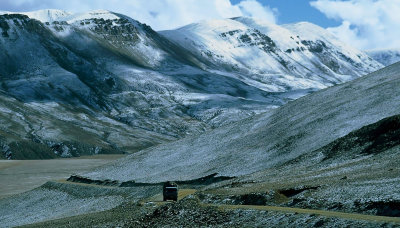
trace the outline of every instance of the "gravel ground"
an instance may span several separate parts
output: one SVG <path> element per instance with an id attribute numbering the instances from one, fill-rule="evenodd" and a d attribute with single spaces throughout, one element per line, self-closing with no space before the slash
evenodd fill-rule
<path id="1" fill-rule="evenodd" d="M 159 186 L 126 188 L 98 186 L 91 186 L 83 184 L 76 184 L 53 182 L 49 182 L 36 189 L 9 197 L 0 200 L 0 219 L 1 223 L 0 227 L 12 227 L 69 217 L 110 210 L 128 202 L 137 202 L 142 199 L 152 196 L 160 192 Z"/>
<path id="2" fill-rule="evenodd" d="M 322 216 L 292 213 L 288 213 L 238 209 L 234 210 L 224 210 L 214 207 L 201 205 L 196 197 L 192 196 L 180 201 L 177 203 L 170 203 L 156 207 L 155 204 L 140 205 L 133 203 L 127 203 L 113 209 L 107 211 L 78 216 L 25 226 L 23 227 L 136 227 L 236 227 L 361 227 L 397 227 L 392 224 L 344 219 L 323 217 Z"/>

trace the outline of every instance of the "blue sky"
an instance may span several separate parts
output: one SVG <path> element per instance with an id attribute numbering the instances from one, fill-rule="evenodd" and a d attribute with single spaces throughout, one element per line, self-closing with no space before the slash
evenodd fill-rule
<path id="1" fill-rule="evenodd" d="M 315 8 L 310 5 L 310 1 L 306 0 L 258 0 L 263 6 L 268 6 L 273 9 L 278 9 L 277 18 L 277 23 L 280 24 L 293 23 L 301 21 L 306 21 L 311 22 L 325 28 L 329 27 L 338 26 L 341 24 L 340 21 L 332 19 L 327 18 L 324 14 Z M 241 0 L 229 0 L 234 4 L 238 4 Z"/>

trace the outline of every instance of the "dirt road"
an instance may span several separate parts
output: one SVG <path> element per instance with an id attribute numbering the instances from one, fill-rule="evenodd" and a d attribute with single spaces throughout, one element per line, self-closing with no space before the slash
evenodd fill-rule
<path id="1" fill-rule="evenodd" d="M 398 217 L 377 216 L 371 215 L 360 214 L 352 213 L 337 212 L 333 211 L 315 210 L 310 209 L 294 208 L 287 207 L 267 206 L 245 205 L 223 205 L 205 204 L 208 206 L 215 206 L 224 209 L 249 209 L 256 210 L 273 211 L 289 213 L 313 214 L 328 217 L 334 217 L 339 218 L 359 220 L 374 221 L 381 222 L 396 223 L 400 224 L 400 218 Z"/>
<path id="2" fill-rule="evenodd" d="M 333 217 L 346 219 L 361 220 L 381 222 L 394 223 L 400 224 L 400 218 L 398 217 L 377 216 L 353 213 L 349 213 L 332 211 L 319 210 L 296 208 L 287 207 L 269 206 L 247 205 L 233 205 L 211 204 L 201 204 L 207 206 L 211 206 L 226 210 L 243 209 L 257 210 L 272 211 L 287 213 L 314 214 L 326 217 Z M 180 200 L 187 196 L 195 193 L 197 191 L 194 189 L 179 189 L 178 200 Z M 153 202 L 159 204 L 163 204 L 162 198 L 162 194 L 158 194 L 146 200 L 145 202 Z"/>
<path id="3" fill-rule="evenodd" d="M 204 206 L 209 206 L 216 207 L 220 209 L 227 210 L 243 209 L 256 210 L 273 211 L 285 213 L 313 214 L 325 217 L 332 217 L 345 219 L 360 220 L 368 221 L 383 222 L 400 224 L 400 218 L 398 217 L 377 216 L 373 215 L 369 215 L 354 213 L 349 213 L 332 211 L 318 210 L 288 207 L 270 206 L 246 205 L 235 205 L 213 204 L 200 204 Z M 171 201 L 163 201 L 162 192 L 144 200 L 140 204 L 153 203 L 158 205 L 162 205 L 166 203 L 171 203 Z M 179 189 L 178 196 L 178 201 L 181 200 L 187 196 L 194 194 L 198 190 L 194 189 Z M 76 184 L 80 183 L 67 182 L 63 183 Z"/>

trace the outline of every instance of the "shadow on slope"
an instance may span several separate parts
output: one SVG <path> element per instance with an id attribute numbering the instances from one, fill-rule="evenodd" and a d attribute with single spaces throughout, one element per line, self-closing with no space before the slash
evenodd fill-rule
<path id="1" fill-rule="evenodd" d="M 358 154 L 365 155 L 377 154 L 383 152 L 396 146 L 400 145 L 400 115 L 395 115 L 381 120 L 376 123 L 363 127 L 360 129 L 352 132 L 344 137 L 338 139 L 326 146 L 321 149 L 325 155 L 324 160 L 327 160 L 333 158 L 337 159 L 337 158 L 345 156 L 349 158 Z"/>
<path id="2" fill-rule="evenodd" d="M 72 175 L 66 180 L 68 181 L 78 183 L 90 184 L 106 186 L 130 187 L 155 186 L 161 186 L 165 183 L 143 183 L 132 181 L 121 182 L 109 180 L 110 179 L 104 180 L 94 180 L 84 177 L 77 175 Z M 235 177 L 216 176 L 219 174 L 215 173 L 210 175 L 203 177 L 191 180 L 181 181 L 173 181 L 179 185 L 190 185 L 191 187 L 195 186 L 208 185 L 219 182 L 232 179 Z"/>

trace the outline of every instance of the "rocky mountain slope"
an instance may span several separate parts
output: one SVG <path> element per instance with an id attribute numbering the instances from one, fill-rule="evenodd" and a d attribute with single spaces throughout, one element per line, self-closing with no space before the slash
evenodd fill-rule
<path id="1" fill-rule="evenodd" d="M 5 144 L 3 151 L 8 154 L 18 151 L 9 146 L 14 141 L 18 142 L 25 139 L 38 143 L 44 142 L 45 145 L 59 144 L 63 147 L 70 141 L 89 145 L 90 150 L 94 151 L 98 148 L 114 146 L 116 150 L 135 150 L 167 140 L 171 140 L 173 136 L 161 134 L 146 128 L 145 124 L 135 127 L 133 123 L 129 126 L 123 116 L 111 115 L 112 112 L 119 113 L 113 104 L 112 95 L 116 96 L 117 91 L 123 95 L 123 90 L 112 89 L 117 87 L 117 81 L 112 78 L 113 74 L 98 65 L 102 62 L 97 62 L 89 57 L 90 53 L 86 52 L 88 56 L 82 56 L 82 52 L 72 49 L 68 44 L 55 35 L 52 29 L 65 33 L 63 26 L 57 23 L 48 26 L 22 15 L 6 15 L 1 17 L 2 25 L 2 39 L 1 46 L 4 51 L 0 55 L 3 64 L 0 70 L 1 78 L 1 85 L 5 99 L 11 97 L 5 106 L 26 106 L 30 108 L 10 109 L 5 122 L 12 122 L 27 127 L 14 128 L 7 124 L 2 125 Z M 100 47 L 94 42 L 87 41 L 84 47 L 80 44 L 84 41 L 83 35 L 81 40 L 77 39 L 75 47 L 83 47 L 82 51 L 86 48 L 90 49 L 92 44 L 93 54 L 98 55 L 100 59 L 115 56 Z M 30 117 L 35 112 L 41 117 L 33 121 Z M 65 151 L 72 151 L 75 146 L 67 146 Z M 81 136 L 87 136 L 94 135 L 92 141 Z M 80 153 L 90 153 L 89 151 L 80 149 Z M 8 137 L 11 133 L 15 137 Z M 16 155 L 15 158 L 24 158 Z M 151 135 L 156 136 L 153 140 Z M 72 128 L 77 130 L 71 132 Z M 134 105 L 134 103 L 124 105 Z"/>
<path id="2" fill-rule="evenodd" d="M 110 151 L 119 152 L 123 151 L 132 152 L 243 119 L 280 106 L 307 93 L 360 76 L 381 67 L 379 63 L 369 59 L 362 53 L 329 38 L 322 40 L 306 37 L 311 32 L 294 24 L 292 35 L 284 39 L 266 32 L 268 28 L 263 25 L 246 25 L 254 22 L 244 18 L 222 21 L 220 26 L 224 27 L 227 21 L 234 24 L 227 30 L 218 31 L 218 42 L 232 48 L 218 54 L 225 62 L 216 61 L 211 57 L 201 55 L 185 42 L 177 43 L 176 37 L 167 36 L 167 32 L 157 33 L 148 26 L 123 15 L 102 10 L 76 14 L 55 10 L 44 10 L 22 14 L 10 14 L 2 11 L 0 18 L 0 45 L 1 49 L 0 88 L 5 100 L 11 100 L 3 106 L 29 106 L 29 110 L 12 109 L 4 116 L 20 128 L 13 128 L 9 125 L 1 125 L 3 157 L 32 158 L 39 155 L 29 156 L 31 146 L 13 147 L 13 143 L 48 147 L 46 151 L 65 156 Z M 240 65 L 235 68 L 221 68 L 225 63 L 232 67 L 232 62 L 237 62 L 242 52 L 257 53 L 252 56 L 265 60 Z M 196 40 L 199 34 L 213 32 L 213 27 L 205 27 L 193 33 L 191 39 Z M 231 27 L 236 27 L 236 23 L 244 32 L 239 32 L 244 41 L 229 33 Z M 328 62 L 336 59 L 339 65 L 334 69 L 329 68 L 322 56 L 330 56 Z M 35 122 L 28 116 L 39 111 L 41 116 Z M 279 27 L 274 33 L 291 30 Z M 212 45 L 215 40 L 208 40 L 207 44 Z M 290 45 L 284 45 L 282 40 L 286 40 Z M 198 52 L 204 52 L 204 48 L 198 48 Z M 319 42 L 319 47 L 310 47 Z M 88 139 L 79 136 L 90 135 Z M 22 151 L 18 157 L 15 151 Z M 250 35 L 249 39 L 244 39 L 245 35 Z M 44 157 L 52 157 L 48 152 Z M 295 49 L 289 53 L 289 47 Z M 302 40 L 297 35 L 308 39 Z M 302 57 L 301 61 L 293 60 Z M 228 32 L 223 36 L 222 31 Z M 20 103 L 12 104 L 16 100 Z"/>
<path id="3" fill-rule="evenodd" d="M 384 118 L 400 114 L 400 94 L 398 90 L 400 83 L 400 64 L 395 64 L 350 82 L 319 91 L 296 100 L 265 114 L 261 114 L 237 123 L 219 128 L 197 136 L 189 137 L 173 143 L 168 143 L 137 153 L 115 163 L 84 175 L 93 179 L 110 179 L 124 181 L 133 180 L 141 182 L 157 182 L 169 180 L 183 180 L 197 178 L 215 173 L 222 176 L 239 176 L 274 167 L 278 167 L 292 160 L 328 145 L 333 141 L 350 133 L 366 125 L 374 123 Z"/>
<path id="4" fill-rule="evenodd" d="M 2 125 L 4 133 L 4 149 L 12 142 L 33 138 L 39 142 L 53 142 L 64 145 L 71 140 L 81 142 L 80 134 L 71 134 L 60 129 L 74 127 L 81 130 L 83 134 L 96 134 L 97 140 L 82 140 L 93 149 L 113 146 L 117 150 L 133 151 L 190 134 L 203 131 L 211 126 L 207 121 L 214 118 L 216 123 L 233 121 L 280 105 L 284 102 L 278 95 L 270 94 L 236 80 L 205 72 L 187 63 L 184 53 L 177 53 L 180 49 L 158 35 L 149 27 L 127 18 L 108 13 L 119 19 L 105 21 L 103 13 L 100 19 L 82 19 L 85 15 L 78 15 L 82 20 L 63 22 L 42 23 L 22 15 L 1 15 L 1 49 L 0 57 L 3 64 L 0 70 L 2 91 L 5 99 L 12 99 L 5 106 L 12 105 L 16 98 L 20 105 L 28 105 L 32 108 L 24 112 L 11 110 L 10 116 L 22 116 L 23 120 L 14 120 L 17 124 L 24 125 L 23 121 L 28 121 L 30 128 L 11 129 L 9 125 Z M 46 113 L 36 123 L 25 117 L 38 109 Z M 89 126 L 74 116 L 83 116 L 89 120 L 98 119 L 101 121 L 88 121 Z M 53 117 L 63 122 L 56 125 L 49 119 Z M 218 120 L 217 116 L 227 110 L 226 117 Z M 3 149 L 8 158 L 12 151 Z M 229 117 L 229 112 L 237 113 L 236 117 Z M 68 106 L 70 112 L 63 110 L 62 106 Z M 197 118 L 196 112 L 205 113 Z M 13 132 L 15 137 L 7 136 Z M 117 131 L 112 128 L 122 128 Z"/>

